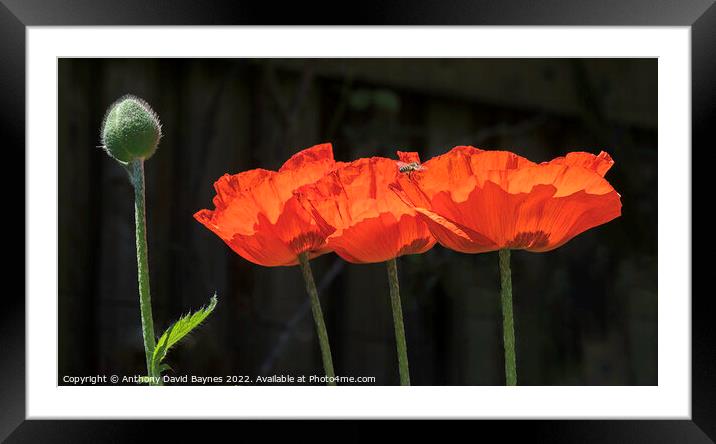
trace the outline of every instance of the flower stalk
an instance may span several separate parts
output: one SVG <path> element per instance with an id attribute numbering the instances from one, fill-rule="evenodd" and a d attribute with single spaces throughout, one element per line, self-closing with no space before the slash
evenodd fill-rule
<path id="1" fill-rule="evenodd" d="M 510 249 L 501 249 L 499 252 L 499 263 L 501 286 L 501 303 L 503 319 L 503 333 L 506 385 L 513 386 L 517 385 L 515 346 L 514 321 L 512 298 L 512 286 L 510 260 Z"/>
<path id="2" fill-rule="evenodd" d="M 154 377 L 160 375 L 155 375 L 152 359 L 156 343 L 153 321 L 150 290 L 147 241 L 146 234 L 146 217 L 144 177 L 144 161 L 140 159 L 135 159 L 128 164 L 128 168 L 132 185 L 134 189 L 136 250 L 137 254 L 138 282 L 142 330 L 148 376 L 150 385 L 157 385 Z"/>
<path id="3" fill-rule="evenodd" d="M 398 361 L 399 366 L 400 384 L 403 386 L 410 386 L 409 366 L 408 361 L 406 339 L 403 319 L 402 306 L 400 298 L 399 285 L 397 267 L 397 261 L 394 257 L 386 262 L 387 266 L 392 311 L 395 335 Z"/>
<path id="4" fill-rule="evenodd" d="M 328 378 L 327 385 L 336 385 L 335 379 L 335 375 L 329 341 L 317 289 L 315 284 L 309 262 L 308 253 L 304 252 L 299 255 L 299 261 L 308 294 L 310 298 L 312 310 L 318 336 L 325 373 Z"/>
<path id="5" fill-rule="evenodd" d="M 147 377 L 142 379 L 150 385 L 163 385 L 161 381 L 162 372 L 171 369 L 164 361 L 168 351 L 209 316 L 217 304 L 216 294 L 211 299 L 209 305 L 192 314 L 183 316 L 166 330 L 157 341 L 154 329 L 151 303 L 146 221 L 144 162 L 156 152 L 161 135 L 161 126 L 158 116 L 144 100 L 131 95 L 126 95 L 110 106 L 104 119 L 101 132 L 102 146 L 108 155 L 118 161 L 127 171 L 134 190 L 135 218 L 135 231 L 141 323 L 147 370 Z"/>

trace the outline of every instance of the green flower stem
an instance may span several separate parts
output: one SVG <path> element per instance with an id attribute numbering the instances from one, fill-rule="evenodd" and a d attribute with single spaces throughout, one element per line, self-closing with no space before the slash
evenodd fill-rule
<path id="1" fill-rule="evenodd" d="M 392 310 L 398 359 L 400 379 L 400 384 L 406 386 L 410 386 L 410 380 L 406 341 L 403 318 L 402 307 L 400 298 L 397 265 L 397 260 L 394 258 L 386 262 L 387 266 Z"/>
<path id="2" fill-rule="evenodd" d="M 499 252 L 499 263 L 501 282 L 501 301 L 503 320 L 503 330 L 505 361 L 506 385 L 513 386 L 517 384 L 515 347 L 514 322 L 512 296 L 512 286 L 510 260 L 510 249 L 501 249 Z"/>
<path id="3" fill-rule="evenodd" d="M 130 162 L 128 167 L 135 194 L 135 220 L 139 294 L 142 328 L 148 376 L 152 377 L 156 376 L 152 364 L 152 358 L 156 343 L 152 313 L 149 278 L 148 253 L 146 234 L 146 220 L 144 178 L 144 163 L 142 159 L 135 159 Z M 149 385 L 158 385 L 151 378 Z"/>
<path id="4" fill-rule="evenodd" d="M 327 385 L 336 385 L 332 359 L 329 341 L 316 286 L 313 277 L 309 262 L 308 254 L 306 252 L 299 254 L 299 260 L 301 269 L 305 283 L 311 302 L 312 311 L 315 323 L 320 346 L 325 373 L 328 378 Z"/>

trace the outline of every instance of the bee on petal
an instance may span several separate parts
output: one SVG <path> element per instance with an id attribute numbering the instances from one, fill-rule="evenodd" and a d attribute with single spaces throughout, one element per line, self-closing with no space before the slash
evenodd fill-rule
<path id="1" fill-rule="evenodd" d="M 396 161 L 400 173 L 410 173 L 416 171 L 421 171 L 426 170 L 426 167 L 417 162 L 412 162 L 408 163 L 400 161 Z"/>

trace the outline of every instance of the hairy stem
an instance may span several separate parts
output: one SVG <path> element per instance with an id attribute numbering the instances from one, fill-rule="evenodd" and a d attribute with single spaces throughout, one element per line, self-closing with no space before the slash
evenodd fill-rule
<path id="1" fill-rule="evenodd" d="M 157 385 L 152 377 L 159 376 L 154 374 L 154 370 L 152 366 L 152 358 L 156 343 L 152 313 L 149 278 L 148 253 L 146 234 L 146 215 L 144 181 L 144 164 L 142 159 L 132 160 L 128 167 L 132 184 L 134 188 L 135 202 L 135 228 L 138 274 L 138 282 L 142 328 L 148 376 L 150 376 L 150 385 Z"/>
<path id="2" fill-rule="evenodd" d="M 397 260 L 394 258 L 386 262 L 387 266 L 392 310 L 399 368 L 400 384 L 404 386 L 410 386 L 410 381 L 409 368 L 405 332 L 403 318 L 402 307 L 400 297 L 398 276 L 397 269 Z"/>
<path id="3" fill-rule="evenodd" d="M 327 385 L 336 385 L 332 359 L 329 341 L 316 286 L 313 277 L 309 262 L 308 254 L 306 252 L 299 254 L 299 260 L 301 269 L 305 283 L 311 302 L 312 311 L 315 323 L 320 346 L 325 373 L 328 378 Z"/>
<path id="4" fill-rule="evenodd" d="M 503 249 L 499 251 L 499 264 L 501 283 L 501 301 L 503 320 L 503 330 L 505 361 L 506 385 L 513 386 L 517 384 L 515 347 L 514 322 L 512 298 L 512 288 L 510 258 L 510 249 Z"/>

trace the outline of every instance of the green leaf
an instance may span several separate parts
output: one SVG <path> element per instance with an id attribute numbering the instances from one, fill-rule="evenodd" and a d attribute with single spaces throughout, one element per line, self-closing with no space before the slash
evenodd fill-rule
<path id="1" fill-rule="evenodd" d="M 217 303 L 217 298 L 215 293 L 207 306 L 201 308 L 194 313 L 189 313 L 183 316 L 166 330 L 158 340 L 153 354 L 152 363 L 157 376 L 170 367 L 162 362 L 169 350 L 203 322 L 213 311 Z"/>

